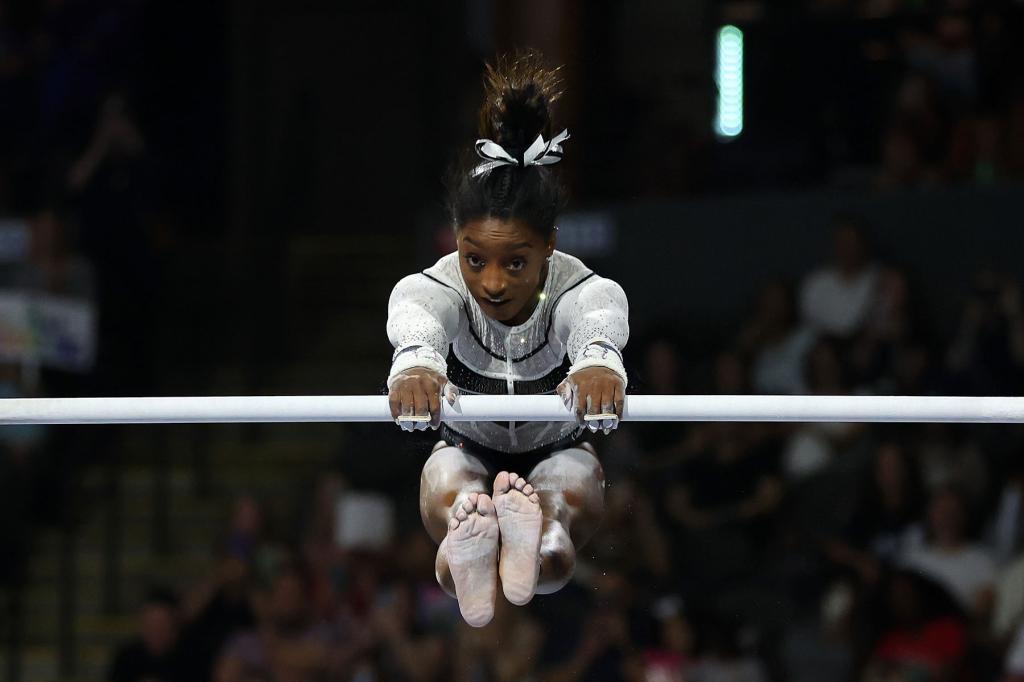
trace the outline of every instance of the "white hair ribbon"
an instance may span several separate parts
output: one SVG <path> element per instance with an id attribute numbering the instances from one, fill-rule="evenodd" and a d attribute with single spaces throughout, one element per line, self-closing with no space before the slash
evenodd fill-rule
<path id="1" fill-rule="evenodd" d="M 562 159 L 563 154 L 561 143 L 570 138 L 568 130 L 564 130 L 550 140 L 545 141 L 540 133 L 523 155 L 523 166 L 538 165 L 548 165 L 556 163 Z M 477 155 L 486 160 L 474 168 L 471 173 L 471 177 L 476 177 L 501 165 L 519 165 L 519 161 L 498 144 L 488 139 L 479 139 L 476 143 Z"/>

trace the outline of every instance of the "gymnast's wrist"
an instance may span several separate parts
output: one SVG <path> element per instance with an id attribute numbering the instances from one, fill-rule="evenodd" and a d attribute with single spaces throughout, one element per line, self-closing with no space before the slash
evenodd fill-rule
<path id="1" fill-rule="evenodd" d="M 628 384 L 628 378 L 618 350 L 609 340 L 595 339 L 586 345 L 568 371 L 570 376 L 576 372 L 592 367 L 601 367 L 614 372 L 623 381 L 623 385 Z"/>
<path id="2" fill-rule="evenodd" d="M 445 360 L 433 347 L 422 345 L 410 345 L 396 350 L 387 382 L 389 390 L 399 376 L 409 370 L 416 368 L 426 369 L 440 375 L 443 379 L 447 373 L 447 365 Z"/>

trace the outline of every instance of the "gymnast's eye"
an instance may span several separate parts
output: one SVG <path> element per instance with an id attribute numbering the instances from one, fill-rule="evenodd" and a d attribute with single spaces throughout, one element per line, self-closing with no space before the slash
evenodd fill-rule
<path id="1" fill-rule="evenodd" d="M 475 254 L 467 254 L 466 259 L 467 263 L 473 268 L 479 268 L 484 265 L 484 261 Z"/>
<path id="2" fill-rule="evenodd" d="M 525 259 L 517 258 L 510 263 L 508 267 L 511 271 L 518 272 L 525 268 L 526 263 Z"/>

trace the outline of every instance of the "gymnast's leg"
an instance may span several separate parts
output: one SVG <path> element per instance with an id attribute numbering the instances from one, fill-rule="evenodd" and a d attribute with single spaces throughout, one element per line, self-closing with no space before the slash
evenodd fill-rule
<path id="1" fill-rule="evenodd" d="M 500 572 L 506 596 L 514 603 L 526 603 L 533 593 L 550 594 L 560 589 L 571 579 L 575 565 L 575 549 L 583 546 L 595 532 L 603 515 L 605 482 L 603 470 L 590 445 L 584 445 L 557 451 L 534 467 L 525 480 L 515 474 L 500 473 L 495 481 L 494 502 L 497 508 L 502 540 Z M 530 501 L 539 502 L 539 512 L 535 518 L 540 532 L 517 530 L 517 543 L 523 545 L 519 553 L 525 555 L 532 547 L 538 559 L 530 575 L 522 562 L 512 563 L 516 555 L 509 546 L 513 537 L 508 530 L 502 502 L 504 493 L 510 489 L 521 491 L 520 508 L 527 508 Z M 517 523 L 526 524 L 526 514 L 520 514 Z M 524 599 L 525 586 L 531 588 Z"/>
<path id="2" fill-rule="evenodd" d="M 603 517 L 605 481 L 604 471 L 589 443 L 580 446 L 558 451 L 538 464 L 530 474 L 530 479 L 540 498 L 544 521 L 540 552 L 540 574 L 537 589 L 538 594 L 550 594 L 564 587 L 572 577 L 575 566 L 576 549 L 583 547 L 595 533 Z"/>
<path id="3" fill-rule="evenodd" d="M 421 517 L 428 532 L 439 545 L 435 566 L 438 583 L 450 594 L 458 599 L 462 615 L 468 624 L 479 627 L 488 623 L 493 616 L 497 581 L 497 560 L 499 532 L 494 504 L 487 493 L 489 478 L 486 468 L 481 461 L 465 450 L 441 443 L 436 446 L 421 472 L 420 503 Z"/>

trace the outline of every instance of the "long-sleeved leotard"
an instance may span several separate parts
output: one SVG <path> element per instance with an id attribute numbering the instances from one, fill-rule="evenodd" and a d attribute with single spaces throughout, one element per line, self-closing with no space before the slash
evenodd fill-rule
<path id="1" fill-rule="evenodd" d="M 443 374 L 464 394 L 551 394 L 567 374 L 592 366 L 608 367 L 627 380 L 620 352 L 628 340 L 628 303 L 622 288 L 614 281 L 596 275 L 577 258 L 556 250 L 552 254 L 542 296 L 530 318 L 521 325 L 509 326 L 487 317 L 472 297 L 462 277 L 457 252 L 443 257 L 432 267 L 399 280 L 389 299 L 387 331 L 395 350 L 388 385 L 397 374 L 411 367 L 423 366 Z M 581 428 L 574 422 L 461 422 L 444 425 L 445 430 L 471 444 L 508 454 L 532 451 L 579 436 Z"/>

